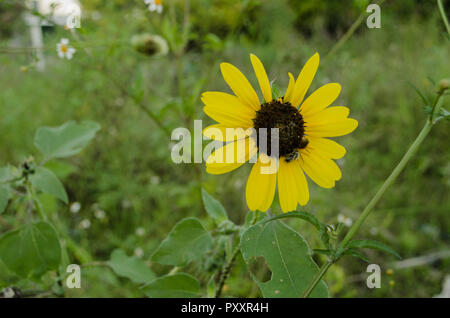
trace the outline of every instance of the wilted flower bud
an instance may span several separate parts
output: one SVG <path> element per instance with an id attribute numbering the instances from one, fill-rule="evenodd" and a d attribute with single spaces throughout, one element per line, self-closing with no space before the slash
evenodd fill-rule
<path id="1" fill-rule="evenodd" d="M 145 34 L 140 34 L 132 36 L 131 42 L 132 46 L 139 52 L 146 55 L 151 56 L 159 56 L 167 54 L 169 49 L 166 40 L 160 36 L 144 33 Z"/>
<path id="2" fill-rule="evenodd" d="M 438 88 L 439 92 L 443 92 L 448 89 L 450 88 L 450 79 L 442 79 L 439 83 Z"/>

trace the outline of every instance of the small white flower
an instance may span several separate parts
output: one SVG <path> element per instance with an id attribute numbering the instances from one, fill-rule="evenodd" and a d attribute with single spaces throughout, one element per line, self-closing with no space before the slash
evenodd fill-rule
<path id="1" fill-rule="evenodd" d="M 81 208 L 81 204 L 78 202 L 73 202 L 70 206 L 70 212 L 75 214 L 79 212 Z"/>
<path id="2" fill-rule="evenodd" d="M 145 229 L 142 227 L 140 227 L 136 229 L 136 235 L 141 237 L 145 235 Z"/>
<path id="3" fill-rule="evenodd" d="M 73 55 L 76 51 L 76 49 L 72 47 L 69 46 L 69 40 L 65 38 L 62 38 L 60 42 L 57 45 L 57 52 L 59 57 L 62 58 L 67 58 L 68 60 L 72 59 Z"/>
<path id="4" fill-rule="evenodd" d="M 135 256 L 139 258 L 141 258 L 144 254 L 144 253 L 143 249 L 138 247 L 138 249 L 137 247 L 134 251 Z"/>
<path id="5" fill-rule="evenodd" d="M 158 176 L 151 176 L 150 178 L 150 182 L 152 185 L 156 185 L 160 183 L 160 177 Z"/>
<path id="6" fill-rule="evenodd" d="M 162 13 L 163 9 L 162 0 L 144 0 L 144 2 L 148 7 L 148 9 L 152 12 L 156 11 L 158 13 Z"/>
<path id="7" fill-rule="evenodd" d="M 95 217 L 98 219 L 104 219 L 106 214 L 103 210 L 96 210 L 94 213 Z"/>
<path id="8" fill-rule="evenodd" d="M 80 222 L 79 227 L 82 229 L 86 229 L 90 228 L 91 224 L 91 223 L 89 219 L 84 219 Z"/>
<path id="9" fill-rule="evenodd" d="M 353 225 L 353 220 L 351 218 L 341 214 L 339 214 L 338 217 L 338 222 L 343 224 L 347 227 L 351 227 L 352 223 Z"/>
<path id="10" fill-rule="evenodd" d="M 15 294 L 15 292 L 13 288 L 8 287 L 8 288 L 3 289 L 2 291 L 4 298 L 14 298 Z"/>

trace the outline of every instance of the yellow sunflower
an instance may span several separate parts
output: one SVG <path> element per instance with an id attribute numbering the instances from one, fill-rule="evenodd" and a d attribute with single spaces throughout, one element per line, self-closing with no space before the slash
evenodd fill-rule
<path id="1" fill-rule="evenodd" d="M 354 119 L 348 118 L 349 108 L 342 106 L 329 107 L 339 95 L 342 86 L 336 83 L 329 83 L 319 88 L 305 99 L 304 98 L 317 70 L 319 63 L 319 54 L 316 53 L 307 61 L 296 80 L 289 72 L 289 84 L 283 98 L 274 99 L 270 83 L 263 65 L 255 55 L 251 54 L 250 57 L 264 100 L 261 104 L 257 94 L 245 76 L 235 66 L 224 62 L 220 66 L 223 77 L 235 95 L 219 92 L 206 92 L 201 95 L 204 105 L 204 113 L 219 123 L 208 127 L 204 131 L 205 136 L 213 138 L 206 132 L 213 128 L 224 132 L 221 139 L 228 143 L 209 156 L 206 165 L 206 171 L 211 174 L 223 174 L 236 169 L 254 156 L 258 156 L 249 176 L 246 187 L 246 199 L 249 210 L 267 211 L 272 204 L 277 186 L 281 208 L 285 212 L 296 210 L 298 204 L 305 206 L 309 200 L 308 184 L 304 172 L 315 183 L 324 188 L 332 188 L 342 175 L 339 166 L 332 160 L 342 158 L 347 151 L 344 147 L 327 137 L 335 137 L 345 135 L 356 129 L 358 122 Z M 258 139 L 251 136 L 241 138 L 227 136 L 225 132 L 227 128 L 253 128 L 257 131 L 261 128 L 279 128 L 279 149 L 277 158 L 271 157 L 270 147 L 258 147 Z M 245 144 L 244 158 L 235 158 L 233 162 L 216 160 L 219 157 L 225 157 L 227 153 Z M 271 160 L 276 160 L 278 169 L 272 173 L 262 172 L 263 168 L 269 166 Z"/>

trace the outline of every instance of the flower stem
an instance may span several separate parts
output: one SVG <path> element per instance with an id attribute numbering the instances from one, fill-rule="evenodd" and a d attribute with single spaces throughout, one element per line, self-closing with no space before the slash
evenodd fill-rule
<path id="1" fill-rule="evenodd" d="M 343 36 L 336 43 L 325 57 L 323 63 L 322 61 L 322 66 L 326 64 L 328 62 L 332 55 L 333 55 L 344 45 L 347 40 L 351 38 L 351 37 L 362 23 L 368 12 L 364 11 L 363 11 L 354 22 Z M 378 4 L 379 6 L 383 4 L 386 0 L 380 0 Z"/>
<path id="2" fill-rule="evenodd" d="M 220 279 L 219 278 L 219 283 L 215 293 L 215 298 L 219 298 L 226 280 L 227 279 L 229 274 L 240 251 L 240 242 L 235 248 L 229 260 L 224 266 L 222 269 Z M 259 213 L 258 211 L 254 211 L 254 215 L 250 226 L 251 226 L 257 223 Z"/>
<path id="3" fill-rule="evenodd" d="M 417 151 L 419 147 L 429 133 L 434 123 L 433 120 L 434 114 L 439 112 L 441 105 L 441 97 L 443 96 L 443 92 L 439 94 L 433 107 L 434 111 L 430 115 L 424 126 L 419 134 L 398 164 L 384 182 L 373 198 L 369 202 L 359 217 L 347 233 L 343 240 L 339 243 L 337 250 L 342 250 L 351 240 L 377 204 L 388 188 L 392 185 L 403 170 L 408 162 Z M 308 297 L 320 281 L 332 264 L 338 260 L 330 260 L 323 264 L 323 265 L 313 279 L 301 297 Z"/>
<path id="4" fill-rule="evenodd" d="M 450 27 L 449 22 L 446 15 L 443 4 L 442 5 L 442 0 L 437 0 L 438 5 L 439 9 L 440 12 L 444 23 L 447 31 L 450 37 Z"/>
<path id="5" fill-rule="evenodd" d="M 328 268 L 334 263 L 330 260 L 323 264 L 319 271 L 311 282 L 306 289 L 302 295 L 302 298 L 307 298 L 311 293 L 315 287 L 320 281 L 323 277 L 327 271 L 329 269 Z"/>

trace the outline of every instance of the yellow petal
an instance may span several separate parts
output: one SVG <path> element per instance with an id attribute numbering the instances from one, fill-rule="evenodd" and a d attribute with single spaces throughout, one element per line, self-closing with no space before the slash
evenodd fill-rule
<path id="1" fill-rule="evenodd" d="M 333 159 L 339 159 L 343 157 L 346 153 L 346 149 L 335 141 L 329 139 L 323 138 L 312 137 L 308 137 L 309 142 L 307 148 L 312 151 L 318 151 L 328 156 Z"/>
<path id="2" fill-rule="evenodd" d="M 342 176 L 340 169 L 333 160 L 320 156 L 318 152 L 303 151 L 300 160 L 302 160 L 302 166 L 307 175 L 316 183 L 320 186 L 324 188 L 331 188 L 335 186 L 335 181 L 339 180 Z"/>
<path id="3" fill-rule="evenodd" d="M 215 124 L 205 127 L 202 132 L 204 136 L 213 140 L 224 141 L 232 141 L 236 140 L 243 139 L 251 135 L 253 130 L 250 128 L 246 129 L 240 128 L 230 127 L 220 124 Z"/>
<path id="4" fill-rule="evenodd" d="M 326 125 L 331 123 L 338 122 L 344 120 L 348 117 L 350 111 L 348 107 L 342 106 L 333 106 L 335 107 L 330 107 L 323 110 L 313 115 L 304 115 L 303 118 L 305 122 L 305 126 L 311 127 L 318 126 Z"/>
<path id="5" fill-rule="evenodd" d="M 309 199 L 309 191 L 307 181 L 301 167 L 301 162 L 299 159 L 293 161 L 288 164 L 292 165 L 293 174 L 295 177 L 298 194 L 297 200 L 300 205 L 304 206 L 308 203 Z"/>
<path id="6" fill-rule="evenodd" d="M 283 99 L 285 102 L 289 102 L 291 101 L 292 93 L 294 88 L 295 82 L 295 80 L 291 72 L 288 73 L 289 78 L 289 82 L 288 87 L 286 91 L 285 95 Z"/>
<path id="7" fill-rule="evenodd" d="M 204 111 L 208 116 L 222 124 L 229 127 L 241 127 L 245 128 L 253 126 L 252 118 L 256 117 L 255 111 L 241 103 L 238 98 L 232 95 L 220 92 L 204 92 L 201 98 L 204 104 L 205 104 Z"/>
<path id="8" fill-rule="evenodd" d="M 288 212 L 296 210 L 297 206 L 298 198 L 298 192 L 297 185 L 296 176 L 292 167 L 291 162 L 287 162 L 283 159 L 279 161 L 278 182 L 278 188 L 280 205 L 283 212 Z"/>
<path id="9" fill-rule="evenodd" d="M 228 63 L 222 63 L 220 64 L 222 74 L 225 80 L 231 89 L 242 103 L 256 110 L 260 110 L 260 104 L 259 99 L 255 91 L 245 76 L 234 66 Z"/>
<path id="10" fill-rule="evenodd" d="M 320 58 L 318 53 L 316 53 L 308 60 L 303 68 L 300 73 L 296 81 L 290 100 L 291 104 L 295 107 L 298 107 L 302 101 L 314 77 L 316 72 L 319 65 Z"/>
<path id="11" fill-rule="evenodd" d="M 206 171 L 211 174 L 223 174 L 229 172 L 238 168 L 255 155 L 256 155 L 257 151 L 256 143 L 254 142 L 253 138 L 248 138 L 244 139 L 238 140 L 237 141 L 228 143 L 223 147 L 217 150 L 212 154 L 208 158 L 206 164 Z"/>
<path id="12" fill-rule="evenodd" d="M 354 119 L 350 118 L 346 118 L 346 119 L 336 122 L 318 126 L 311 127 L 305 126 L 305 134 L 309 136 L 316 137 L 335 137 L 345 135 L 350 133 L 355 130 L 359 123 Z"/>
<path id="13" fill-rule="evenodd" d="M 267 211 L 270 207 L 273 201 L 275 193 L 276 183 L 276 173 L 269 174 L 265 174 L 261 173 L 263 167 L 267 166 L 271 163 L 261 163 L 261 155 L 257 162 L 253 167 L 250 174 L 247 182 L 246 191 L 246 196 L 247 204 L 250 210 L 254 211 L 259 210 L 263 212 Z"/>
<path id="14" fill-rule="evenodd" d="M 266 102 L 268 102 L 272 101 L 272 93 L 270 83 L 266 72 L 264 67 L 262 63 L 256 55 L 252 54 L 250 56 L 253 67 L 259 84 L 264 98 Z"/>
<path id="15" fill-rule="evenodd" d="M 304 101 L 300 107 L 300 111 L 303 116 L 311 116 L 321 111 L 330 105 L 336 100 L 340 93 L 341 89 L 341 85 L 337 83 L 329 83 L 319 88 L 315 91 Z"/>

